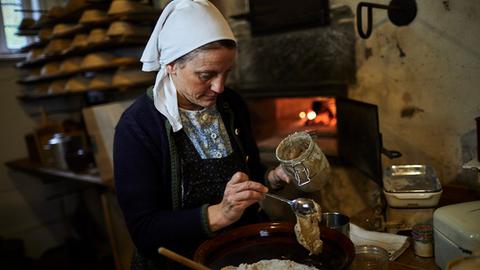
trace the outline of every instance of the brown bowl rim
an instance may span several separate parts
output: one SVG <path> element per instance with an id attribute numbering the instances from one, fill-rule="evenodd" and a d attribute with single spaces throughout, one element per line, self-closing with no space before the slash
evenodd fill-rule
<path id="1" fill-rule="evenodd" d="M 209 252 L 222 249 L 226 245 L 230 245 L 231 243 L 235 243 L 235 240 L 255 237 L 268 237 L 272 235 L 282 235 L 295 237 L 294 229 L 295 223 L 289 222 L 266 222 L 247 225 L 230 230 L 204 242 L 198 247 L 194 255 L 194 261 L 204 264 L 208 264 Z M 340 232 L 326 227 L 320 224 L 321 235 L 321 239 L 335 242 L 344 249 L 346 256 L 346 262 L 342 269 L 347 269 L 355 257 L 355 247 L 351 240 Z"/>

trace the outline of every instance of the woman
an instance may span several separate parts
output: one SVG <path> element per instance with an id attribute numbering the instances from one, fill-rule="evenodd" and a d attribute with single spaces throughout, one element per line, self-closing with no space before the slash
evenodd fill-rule
<path id="1" fill-rule="evenodd" d="M 178 264 L 172 263 L 157 254 L 157 248 L 163 246 L 191 258 L 195 250 L 201 242 L 222 231 L 235 226 L 262 221 L 258 204 L 268 190 L 267 186 L 276 188 L 290 181 L 280 166 L 269 172 L 260 164 L 258 150 L 252 136 L 246 106 L 238 95 L 224 86 L 229 72 L 233 67 L 236 54 L 236 41 L 225 19 L 211 3 L 205 0 L 174 0 L 165 7 L 142 56 L 143 71 L 159 70 L 154 87 L 148 90 L 146 95 L 139 97 L 123 114 L 116 128 L 114 146 L 114 162 L 116 193 L 132 239 L 137 250 L 132 263 L 132 269 L 157 269 L 180 268 Z"/>

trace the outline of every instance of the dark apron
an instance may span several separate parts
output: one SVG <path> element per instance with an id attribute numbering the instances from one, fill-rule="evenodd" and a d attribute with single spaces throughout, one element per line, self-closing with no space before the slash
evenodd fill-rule
<path id="1" fill-rule="evenodd" d="M 199 155 L 188 137 L 183 130 L 173 134 L 181 162 L 181 177 L 183 189 L 182 204 L 182 209 L 194 208 L 206 204 L 217 204 L 221 202 L 226 185 L 235 172 L 240 171 L 245 172 L 245 165 L 239 151 L 234 147 L 233 152 L 226 157 L 217 159 L 202 159 Z M 136 251 L 132 261 L 132 269 L 136 270 L 181 269 L 188 269 L 177 263 L 161 258 L 158 260 L 153 260 L 146 257 Z M 241 219 L 233 225 L 228 227 L 237 227 L 243 225 L 262 221 L 258 211 L 258 203 L 246 209 Z M 188 243 L 182 244 L 182 250 L 175 250 L 180 254 L 192 259 L 196 249 L 206 238 L 200 239 L 193 239 Z"/>

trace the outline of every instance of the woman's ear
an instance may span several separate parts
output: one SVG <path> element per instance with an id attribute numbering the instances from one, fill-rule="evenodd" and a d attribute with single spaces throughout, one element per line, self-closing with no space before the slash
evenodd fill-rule
<path id="1" fill-rule="evenodd" d="M 175 65 L 174 63 L 170 63 L 166 65 L 167 72 L 172 75 L 175 75 L 176 73 Z"/>

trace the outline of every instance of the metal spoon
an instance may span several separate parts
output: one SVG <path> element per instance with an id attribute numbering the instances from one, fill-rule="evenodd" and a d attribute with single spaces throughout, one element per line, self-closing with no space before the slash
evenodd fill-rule
<path id="1" fill-rule="evenodd" d="M 289 204 L 294 212 L 303 215 L 313 214 L 316 210 L 313 200 L 305 198 L 298 198 L 293 200 L 289 200 L 280 196 L 269 193 L 265 193 L 266 196 L 279 200 L 288 204 Z"/>

